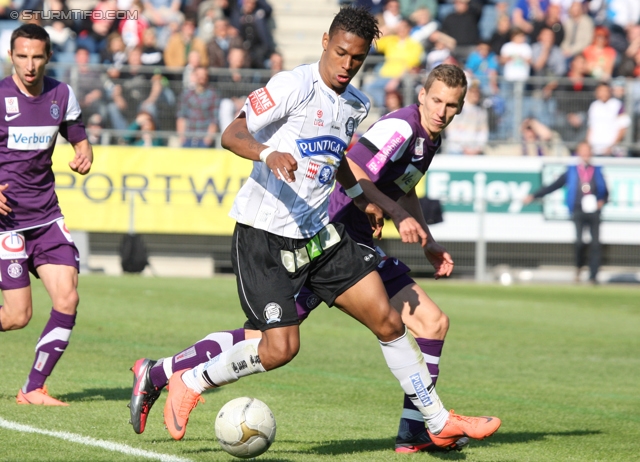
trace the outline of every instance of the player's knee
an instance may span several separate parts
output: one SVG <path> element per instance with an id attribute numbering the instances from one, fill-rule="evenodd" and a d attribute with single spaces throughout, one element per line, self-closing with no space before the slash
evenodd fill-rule
<path id="1" fill-rule="evenodd" d="M 387 342 L 394 340 L 402 336 L 405 332 L 405 326 L 402 321 L 401 317 L 394 309 L 390 309 L 386 317 L 371 328 L 372 331 L 380 341 Z"/>
<path id="2" fill-rule="evenodd" d="M 444 340 L 449 328 L 449 318 L 446 314 L 439 310 L 436 314 L 429 316 L 411 317 L 406 324 L 409 329 L 415 337 L 420 338 L 437 339 Z"/>
<path id="3" fill-rule="evenodd" d="M 26 310 L 12 313 L 10 315 L 6 315 L 2 317 L 2 327 L 5 331 L 22 329 L 27 326 L 31 318 L 32 314 L 31 308 Z"/>
<path id="4" fill-rule="evenodd" d="M 266 370 L 274 369 L 282 366 L 290 362 L 297 354 L 299 350 L 299 341 L 292 341 L 278 342 L 270 342 L 266 352 L 261 352 L 260 355 L 261 363 Z"/>
<path id="5" fill-rule="evenodd" d="M 77 291 L 74 289 L 59 295 L 54 302 L 54 308 L 59 311 L 65 314 L 75 314 L 77 307 L 79 303 L 79 296 Z"/>

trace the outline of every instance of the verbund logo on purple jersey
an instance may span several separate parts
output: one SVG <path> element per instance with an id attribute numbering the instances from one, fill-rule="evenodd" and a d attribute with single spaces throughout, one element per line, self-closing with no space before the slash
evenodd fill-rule
<path id="1" fill-rule="evenodd" d="M 404 136 L 397 132 L 396 131 L 382 148 L 366 165 L 369 170 L 374 173 L 378 173 L 394 153 L 403 145 L 406 140 Z"/>
<path id="2" fill-rule="evenodd" d="M 300 139 L 295 141 L 302 157 L 309 157 L 319 155 L 332 155 L 341 160 L 348 145 L 341 139 L 337 137 L 328 135 L 330 136 L 323 136 L 307 139 Z"/>
<path id="3" fill-rule="evenodd" d="M 23 151 L 40 150 L 47 149 L 54 145 L 58 130 L 58 126 L 19 127 L 10 126 L 8 133 L 7 148 Z"/>

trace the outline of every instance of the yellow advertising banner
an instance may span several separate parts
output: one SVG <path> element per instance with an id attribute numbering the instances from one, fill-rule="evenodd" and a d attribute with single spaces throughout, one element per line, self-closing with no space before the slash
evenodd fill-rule
<path id="1" fill-rule="evenodd" d="M 94 146 L 94 162 L 90 173 L 84 176 L 71 171 L 67 163 L 75 156 L 71 145 L 58 145 L 53 156 L 53 168 L 56 178 L 56 190 L 68 229 L 101 232 L 119 232 L 228 235 L 232 234 L 235 221 L 227 215 L 239 189 L 251 172 L 252 162 L 224 150 L 125 147 L 119 146 Z"/>

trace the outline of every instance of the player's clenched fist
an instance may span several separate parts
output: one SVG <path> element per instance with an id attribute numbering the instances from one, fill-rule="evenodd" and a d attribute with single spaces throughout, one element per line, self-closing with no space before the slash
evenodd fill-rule
<path id="1" fill-rule="evenodd" d="M 278 179 L 291 183 L 295 181 L 295 177 L 294 173 L 298 167 L 297 162 L 291 154 L 283 152 L 273 151 L 266 159 L 266 163 L 267 165 Z"/>

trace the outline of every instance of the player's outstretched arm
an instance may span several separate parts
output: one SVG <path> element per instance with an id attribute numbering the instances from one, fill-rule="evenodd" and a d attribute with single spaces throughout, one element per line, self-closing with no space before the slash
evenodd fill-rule
<path id="1" fill-rule="evenodd" d="M 75 158 L 68 164 L 71 170 L 84 175 L 89 172 L 93 161 L 93 154 L 92 147 L 88 140 L 86 139 L 72 145 L 75 151 Z"/>
<path id="2" fill-rule="evenodd" d="M 7 216 L 12 210 L 7 204 L 7 197 L 2 193 L 10 186 L 7 184 L 3 184 L 5 185 L 0 185 L 0 215 Z"/>
<path id="3" fill-rule="evenodd" d="M 379 239 L 382 239 L 382 230 L 384 223 L 384 214 L 382 209 L 377 205 L 369 200 L 350 168 L 349 163 L 343 161 L 340 164 L 336 173 L 336 179 L 345 189 L 348 196 L 352 198 L 355 205 L 367 215 L 373 232 L 373 236 Z"/>
<path id="4" fill-rule="evenodd" d="M 291 182 L 295 181 L 295 177 L 294 173 L 297 169 L 297 163 L 293 156 L 289 153 L 279 152 L 257 141 L 249 131 L 247 126 L 246 117 L 243 111 L 226 129 L 222 134 L 221 141 L 222 147 L 241 157 L 254 161 L 264 161 L 277 178 L 284 181 Z"/>
<path id="5" fill-rule="evenodd" d="M 398 201 L 401 206 L 419 222 L 421 227 L 427 235 L 426 245 L 422 245 L 425 256 L 433 266 L 436 271 L 434 275 L 436 280 L 441 277 L 450 276 L 454 267 L 454 263 L 451 256 L 444 247 L 436 242 L 431 233 L 424 217 L 420 203 L 414 188 Z"/>

